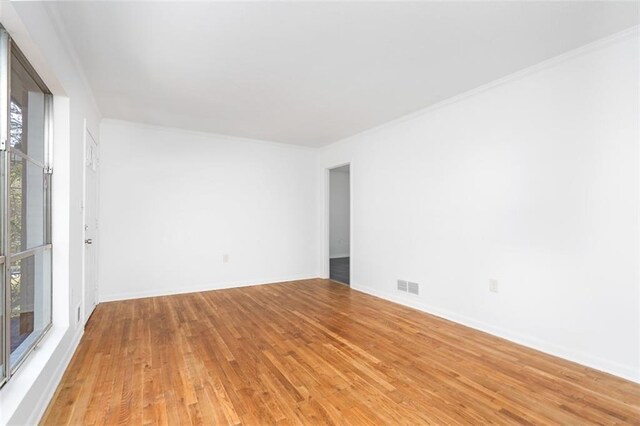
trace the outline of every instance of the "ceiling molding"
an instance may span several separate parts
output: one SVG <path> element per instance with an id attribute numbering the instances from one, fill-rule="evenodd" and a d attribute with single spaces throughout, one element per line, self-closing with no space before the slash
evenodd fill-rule
<path id="1" fill-rule="evenodd" d="M 455 96 L 451 97 L 410 114 L 401 117 L 363 131 L 320 147 L 321 150 L 348 143 L 354 140 L 362 137 L 408 121 L 413 120 L 430 113 L 444 108 L 481 94 L 490 90 L 556 66 L 566 61 L 589 53 L 627 39 L 635 37 L 640 37 L 640 25 L 638 25 L 598 40 L 516 72 Z"/>

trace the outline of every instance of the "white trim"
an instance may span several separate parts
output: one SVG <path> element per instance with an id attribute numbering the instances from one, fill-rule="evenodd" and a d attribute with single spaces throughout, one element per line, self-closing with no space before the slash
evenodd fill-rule
<path id="1" fill-rule="evenodd" d="M 124 300 L 174 295 L 235 288 L 264 285 L 277 284 L 286 282 L 319 279 L 314 273 L 313 275 L 293 276 L 289 277 L 260 279 L 237 281 L 230 281 L 213 284 L 206 284 L 181 288 L 167 289 L 156 289 L 104 295 L 100 295 L 99 300 L 100 303 Z"/>
<path id="2" fill-rule="evenodd" d="M 32 413 L 26 424 L 38 424 L 42 418 L 60 383 L 64 374 L 72 359 L 84 333 L 84 327 L 78 327 L 71 343 L 65 353 L 61 363 L 57 365 L 55 370 L 49 382 L 44 388 L 38 401 L 34 406 Z"/>
<path id="3" fill-rule="evenodd" d="M 554 57 L 538 63 L 467 91 L 463 92 L 421 109 L 384 123 L 319 147 L 320 150 L 325 150 L 334 146 L 346 144 L 354 140 L 362 137 L 401 123 L 412 120 L 432 112 L 481 94 L 489 90 L 521 79 L 528 76 L 555 66 L 566 61 L 628 38 L 640 36 L 640 24 L 622 31 L 579 47 Z"/>
<path id="4" fill-rule="evenodd" d="M 86 317 L 85 310 L 86 309 L 85 304 L 86 282 L 85 278 L 86 252 L 84 245 L 84 242 L 86 238 L 86 231 L 85 227 L 86 223 L 86 151 L 88 126 L 86 116 L 83 120 L 82 151 L 82 196 L 81 201 L 82 227 L 81 234 L 82 232 L 81 265 L 81 287 L 80 318 L 77 317 L 77 308 L 74 307 L 73 312 L 73 316 L 75 319 L 75 323 L 82 323 L 82 329 L 86 323 L 84 319 Z"/>
<path id="5" fill-rule="evenodd" d="M 323 198 L 322 203 L 322 222 L 321 226 L 322 230 L 321 245 L 320 255 L 321 257 L 321 278 L 326 279 L 330 278 L 330 262 L 328 261 L 330 254 L 330 205 L 329 199 L 330 189 L 330 169 L 333 167 L 326 167 L 323 169 L 322 182 L 322 194 Z"/>
<path id="6" fill-rule="evenodd" d="M 353 243 L 354 229 L 353 225 L 354 221 L 353 204 L 353 191 L 354 187 L 353 182 L 353 161 L 347 161 L 324 167 L 323 182 L 323 186 L 321 193 L 323 197 L 322 204 L 322 210 L 323 212 L 321 225 L 322 229 L 322 235 L 320 255 L 321 255 L 321 278 L 326 279 L 330 278 L 330 264 L 329 259 L 340 257 L 353 257 Z M 349 165 L 349 183 L 350 189 L 349 200 L 349 228 L 350 232 L 349 239 L 349 253 L 343 256 L 335 255 L 331 257 L 330 250 L 330 175 L 331 170 Z"/>
<path id="7" fill-rule="evenodd" d="M 35 348 L 31 355 L 25 360 L 25 364 L 16 372 L 11 381 L 6 384 L 0 397 L 0 405 L 3 409 L 0 413 L 0 424 L 37 424 L 43 415 L 65 372 L 80 341 L 84 330 L 80 328 L 75 330 L 75 335 L 70 335 L 73 331 L 67 326 L 60 327 L 54 325 L 44 338 Z M 43 376 L 40 371 L 51 371 L 47 382 L 41 385 L 39 382 Z M 23 406 L 25 400 L 33 401 L 27 406 Z"/>
<path id="8" fill-rule="evenodd" d="M 77 320 L 75 308 L 73 313 L 76 318 L 77 322 L 81 322 L 84 328 L 91 314 L 87 314 L 86 305 L 86 248 L 85 244 L 86 236 L 86 225 L 87 183 L 87 166 L 86 162 L 88 134 L 98 147 L 99 143 L 94 136 L 94 133 L 90 131 L 86 117 L 83 121 L 83 157 L 82 161 L 83 167 L 82 176 L 82 227 L 81 256 L 82 265 L 81 266 L 82 275 L 81 280 L 81 318 Z M 95 287 L 94 298 L 94 303 L 92 313 L 98 303 L 98 289 Z M 99 239 L 96 234 L 95 250 L 98 250 Z M 96 281 L 98 278 L 98 272 L 96 268 Z M 96 166 L 96 175 L 98 174 L 98 170 Z M 98 214 L 97 210 L 95 213 Z"/>
<path id="9" fill-rule="evenodd" d="M 82 229 L 81 268 L 81 310 L 80 318 L 77 317 L 77 312 L 75 308 L 73 313 L 76 322 L 86 324 L 85 317 L 86 319 L 86 308 L 85 304 L 86 284 L 85 275 L 86 269 L 86 250 L 84 246 L 84 242 L 86 238 L 86 231 L 85 227 L 86 223 L 86 165 L 87 140 L 88 126 L 86 116 L 83 120 L 82 151 L 83 152 L 82 159 L 83 168 L 82 169 L 82 203 L 81 207 L 82 213 Z"/>
<path id="10" fill-rule="evenodd" d="M 370 287 L 351 283 L 352 289 L 430 314 L 443 318 L 468 327 L 496 336 L 541 352 L 624 378 L 640 384 L 640 372 L 632 367 L 620 364 L 585 353 L 529 336 L 497 326 L 463 315 L 425 303 L 416 297 L 398 294 L 398 295 Z"/>

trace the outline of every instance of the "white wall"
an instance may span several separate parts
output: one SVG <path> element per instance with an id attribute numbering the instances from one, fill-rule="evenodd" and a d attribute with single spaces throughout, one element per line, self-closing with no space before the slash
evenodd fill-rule
<path id="1" fill-rule="evenodd" d="M 330 176 L 330 258 L 335 258 L 348 257 L 350 252 L 350 204 L 349 169 L 344 170 L 331 170 Z"/>
<path id="2" fill-rule="evenodd" d="M 320 171 L 351 161 L 352 197 L 352 287 L 428 311 L 557 355 L 634 380 L 640 380 L 639 205 L 639 32 L 635 30 L 571 53 L 408 118 L 356 136 L 321 150 Z M 412 297 L 395 291 L 397 278 L 421 283 L 420 296 Z M 498 279 L 499 293 L 489 292 L 489 279 Z"/>
<path id="3" fill-rule="evenodd" d="M 100 229 L 99 292 L 101 301 L 306 278 L 318 276 L 318 248 L 315 237 L 318 219 L 316 173 L 317 158 L 315 150 L 287 145 L 258 142 L 114 121 L 104 121 L 101 128 Z M 223 263 L 224 254 L 229 254 L 229 263 Z"/>
<path id="4" fill-rule="evenodd" d="M 29 2 L 19 3 L 2 1 L 0 5 L 0 21 L 7 29 L 54 95 L 54 141 L 53 158 L 54 174 L 52 183 L 53 295 L 53 327 L 13 377 L 0 391 L 0 424 L 35 424 L 43 413 L 68 363 L 83 332 L 83 327 L 76 322 L 76 307 L 80 304 L 82 295 L 82 184 L 84 120 L 97 136 L 100 115 L 73 50 L 69 46 L 66 36 L 57 24 L 56 17 L 49 14 L 47 5 L 40 2 Z"/>
<path id="5" fill-rule="evenodd" d="M 636 33 L 593 47 L 426 112 L 330 146 L 320 152 L 321 173 L 314 177 L 316 153 L 295 148 L 246 142 L 186 132 L 108 123 L 101 145 L 103 160 L 102 204 L 118 208 L 101 210 L 101 296 L 105 299 L 315 276 L 330 249 L 317 246 L 326 224 L 323 181 L 325 168 L 350 162 L 353 192 L 352 287 L 398 301 L 624 377 L 640 380 L 639 223 L 638 41 Z M 0 19 L 55 95 L 55 122 L 53 226 L 54 327 L 0 394 L 0 424 L 34 424 L 41 416 L 83 331 L 74 317 L 82 296 L 82 190 L 84 118 L 97 138 L 99 113 L 72 50 L 42 2 L 0 3 Z M 422 283 L 420 298 L 403 297 L 393 290 L 398 277 Z M 499 294 L 488 293 L 488 279 L 499 280 Z M 224 252 L 230 254 L 230 263 L 221 263 Z M 140 196 L 139 187 L 154 189 Z M 185 235 L 166 231 L 183 228 Z"/>

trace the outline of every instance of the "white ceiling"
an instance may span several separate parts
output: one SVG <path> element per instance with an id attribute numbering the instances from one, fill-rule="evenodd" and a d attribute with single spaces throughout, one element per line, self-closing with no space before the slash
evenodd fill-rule
<path id="1" fill-rule="evenodd" d="M 639 23 L 638 3 L 588 2 L 332 2 L 328 3 L 310 2 L 61 2 L 53 6 L 73 42 L 104 117 L 310 146 L 321 146 L 378 125 Z"/>

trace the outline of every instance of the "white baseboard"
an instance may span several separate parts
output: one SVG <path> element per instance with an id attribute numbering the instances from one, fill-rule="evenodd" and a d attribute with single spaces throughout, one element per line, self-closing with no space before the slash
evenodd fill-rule
<path id="1" fill-rule="evenodd" d="M 204 291 L 208 291 L 242 287 L 275 284 L 285 282 L 312 279 L 318 279 L 318 274 L 298 276 L 252 280 L 235 281 L 179 288 L 167 289 L 158 289 L 112 294 L 100 295 L 99 299 L 101 303 L 106 302 L 144 298 L 151 297 L 165 296 L 179 294 L 185 294 Z"/>
<path id="2" fill-rule="evenodd" d="M 524 335 L 516 332 L 443 309 L 428 304 L 409 296 L 397 295 L 369 287 L 352 283 L 351 288 L 358 291 L 390 301 L 422 311 L 463 325 L 484 332 L 539 351 L 617 376 L 640 384 L 640 372 L 632 367 L 624 365 L 577 351 L 533 337 Z"/>
<path id="3" fill-rule="evenodd" d="M 28 420 L 27 424 L 39 424 L 50 402 L 54 395 L 57 388 L 60 383 L 65 372 L 77 348 L 84 333 L 84 327 L 80 326 L 72 339 L 71 343 L 65 352 L 61 363 L 57 365 L 55 370 L 48 383 L 42 391 L 40 399 L 36 403 Z"/>

